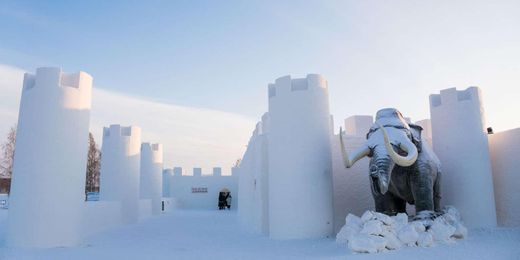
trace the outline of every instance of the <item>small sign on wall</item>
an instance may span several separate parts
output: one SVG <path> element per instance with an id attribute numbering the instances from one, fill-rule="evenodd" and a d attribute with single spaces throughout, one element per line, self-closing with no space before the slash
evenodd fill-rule
<path id="1" fill-rule="evenodd" d="M 207 187 L 192 187 L 192 193 L 207 193 L 208 191 Z"/>

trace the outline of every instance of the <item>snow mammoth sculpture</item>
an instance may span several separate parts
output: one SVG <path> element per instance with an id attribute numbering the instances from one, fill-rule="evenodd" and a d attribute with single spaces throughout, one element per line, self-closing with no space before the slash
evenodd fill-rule
<path id="1" fill-rule="evenodd" d="M 345 149 L 341 129 L 340 136 L 341 150 L 345 167 L 349 168 L 357 161 L 366 156 L 371 157 L 369 165 L 371 188 L 376 211 L 391 215 L 402 212 L 406 212 L 406 203 L 414 205 L 417 213 L 424 210 L 433 211 L 440 211 L 440 180 L 441 174 L 439 161 L 426 141 L 422 141 L 421 134 L 422 128 L 417 125 L 406 123 L 402 115 L 397 109 L 387 108 L 378 111 L 376 115 L 376 121 L 367 134 L 367 141 L 360 147 L 349 155 Z"/>

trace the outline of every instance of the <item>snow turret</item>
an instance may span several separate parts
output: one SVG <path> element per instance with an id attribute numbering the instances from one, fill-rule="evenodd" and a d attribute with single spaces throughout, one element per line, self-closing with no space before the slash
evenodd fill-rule
<path id="1" fill-rule="evenodd" d="M 141 129 L 135 126 L 123 127 L 119 125 L 110 125 L 110 127 L 105 127 L 103 133 L 100 186 L 100 200 L 109 201 L 121 201 L 122 205 L 122 214 L 124 223 L 134 223 L 138 221 L 139 215 L 139 183 L 141 135 Z"/>
<path id="2" fill-rule="evenodd" d="M 269 142 L 268 149 L 269 171 L 269 227 L 270 237 L 276 239 L 297 239 L 326 237 L 332 233 L 333 220 L 331 156 L 330 133 L 330 119 L 327 82 L 322 76 L 315 74 L 310 74 L 305 78 L 293 79 L 289 76 L 278 78 L 275 83 L 269 85 Z"/>
<path id="3" fill-rule="evenodd" d="M 163 166 L 163 148 L 161 144 L 157 144 L 143 143 L 141 146 L 140 178 L 140 194 L 142 199 L 152 199 L 152 214 L 161 214 L 162 181 L 161 173 Z"/>
<path id="4" fill-rule="evenodd" d="M 92 85 L 92 77 L 84 72 L 69 74 L 63 73 L 60 68 L 38 68 L 34 74 L 25 73 L 18 121 L 12 184 L 11 188 L 7 245 L 15 247 L 53 247 L 74 246 L 80 244 L 82 211 L 85 197 L 85 181 Z"/>
<path id="5" fill-rule="evenodd" d="M 470 227 L 491 227 L 497 225 L 493 187 L 493 182 L 484 113 L 482 105 L 480 88 L 471 87 L 465 90 L 458 91 L 454 88 L 441 90 L 440 94 L 430 95 L 431 127 L 432 127 L 433 147 L 441 162 L 442 178 L 442 189 L 443 197 L 441 201 L 444 205 L 452 205 L 459 209 L 463 220 Z"/>

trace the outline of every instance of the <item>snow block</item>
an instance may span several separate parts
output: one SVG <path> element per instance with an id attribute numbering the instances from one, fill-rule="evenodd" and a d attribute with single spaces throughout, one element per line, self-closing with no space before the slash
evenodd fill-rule
<path id="1" fill-rule="evenodd" d="M 9 220 L 7 235 L 7 245 L 13 247 L 39 247 L 43 248 L 54 247 L 75 246 L 80 243 L 81 237 L 83 207 L 85 196 L 85 181 L 92 85 L 92 77 L 86 73 L 65 74 L 58 68 L 38 68 L 35 74 L 25 73 L 17 127 L 17 134 L 10 199 Z"/>
<path id="2" fill-rule="evenodd" d="M 141 135 L 141 129 L 135 126 L 123 127 L 119 125 L 110 125 L 110 127 L 105 127 L 103 133 L 102 151 L 100 181 L 100 201 L 120 201 L 122 204 L 122 209 L 123 223 L 127 224 L 137 222 L 139 218 L 139 183 Z"/>
<path id="3" fill-rule="evenodd" d="M 517 159 L 520 152 L 520 128 L 510 130 L 489 135 L 491 158 L 492 156 L 493 177 L 494 189 L 497 215 L 498 225 L 506 227 L 520 227 L 520 194 L 519 190 L 520 184 L 520 175 L 518 171 L 520 168 L 520 160 Z"/>
<path id="4" fill-rule="evenodd" d="M 269 218 L 268 195 L 268 123 L 269 117 L 267 112 L 262 117 L 262 121 L 258 122 L 253 132 L 248 144 L 247 149 L 239 166 L 235 169 L 241 173 L 238 174 L 239 182 L 239 196 L 240 198 L 238 210 L 238 216 L 241 225 L 254 233 L 269 235 Z"/>
<path id="5" fill-rule="evenodd" d="M 174 169 L 169 168 L 167 169 L 163 169 L 162 174 L 162 196 L 165 197 L 170 197 L 169 191 L 170 189 L 169 185 L 171 176 L 173 176 L 174 172 Z"/>
<path id="6" fill-rule="evenodd" d="M 408 222 L 408 216 L 402 213 L 391 217 L 378 212 L 366 211 L 361 218 L 349 214 L 346 220 L 346 225 L 342 227 L 336 238 L 336 242 L 340 244 L 346 244 L 352 251 L 360 253 L 374 253 L 389 250 L 396 250 L 403 246 L 416 247 L 428 247 L 433 246 L 436 242 L 443 243 L 467 237 L 467 230 L 462 224 L 457 210 L 453 207 L 446 207 L 442 214 L 426 214 L 429 212 L 423 212 L 419 215 L 413 217 L 419 220 Z"/>
<path id="7" fill-rule="evenodd" d="M 373 198 L 371 193 L 370 182 L 368 176 L 369 158 L 365 157 L 360 160 L 351 168 L 345 168 L 342 159 L 339 139 L 339 135 L 335 133 L 331 136 L 333 174 L 334 208 L 334 229 L 336 233 L 345 223 L 343 221 L 348 213 L 360 215 L 369 210 L 374 210 L 374 205 Z M 344 140 L 347 151 L 351 153 L 366 142 L 366 135 L 373 123 L 373 117 L 368 115 L 359 115 L 347 117 L 344 121 L 344 127 L 345 131 Z"/>
<path id="8" fill-rule="evenodd" d="M 151 199 L 152 207 L 152 214 L 155 215 L 160 214 L 162 210 L 162 178 L 161 174 L 163 167 L 163 148 L 161 144 L 142 143 L 141 147 L 140 176 L 140 199 Z"/>
<path id="9" fill-rule="evenodd" d="M 440 94 L 430 95 L 430 105 L 433 145 L 435 154 L 439 157 L 442 167 L 442 198 L 441 202 L 445 205 L 452 205 L 459 209 L 462 217 L 467 225 L 474 228 L 483 227 L 492 227 L 497 225 L 490 156 L 484 112 L 482 105 L 480 88 L 471 87 L 465 90 L 458 91 L 454 88 L 441 90 Z"/>
<path id="10" fill-rule="evenodd" d="M 330 119 L 327 81 L 320 75 L 310 74 L 305 78 L 293 79 L 289 76 L 278 78 L 275 83 L 269 85 L 269 142 L 268 149 L 269 171 L 269 234 L 272 239 L 298 239 L 327 237 L 331 235 L 333 230 L 333 203 L 332 172 L 330 134 Z"/>

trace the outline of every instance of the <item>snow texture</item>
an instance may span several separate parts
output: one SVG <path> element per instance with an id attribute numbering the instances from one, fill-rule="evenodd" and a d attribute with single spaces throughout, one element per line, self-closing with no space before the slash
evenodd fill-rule
<path id="1" fill-rule="evenodd" d="M 82 224 L 82 233 L 83 237 L 87 237 L 91 235 L 105 231 L 118 226 L 122 225 L 122 221 L 121 202 L 115 201 L 84 201 L 84 212 Z"/>
<path id="2" fill-rule="evenodd" d="M 289 76 L 278 78 L 275 83 L 269 85 L 269 141 L 268 150 L 269 172 L 269 234 L 272 239 L 295 239 L 316 238 L 330 236 L 333 231 L 333 197 L 331 151 L 330 138 L 331 133 L 330 124 L 329 100 L 327 82 L 321 75 L 310 74 L 305 78 L 293 79 Z"/>
<path id="3" fill-rule="evenodd" d="M 440 94 L 430 95 L 430 104 L 431 120 L 434 150 L 441 162 L 442 170 L 441 185 L 443 194 L 441 202 L 445 205 L 453 205 L 459 209 L 466 224 L 471 228 L 486 227 L 493 227 L 497 225 L 496 213 L 491 164 L 485 118 L 480 89 L 476 87 L 471 87 L 465 90 L 458 91 L 454 88 L 441 90 Z"/>
<path id="4" fill-rule="evenodd" d="M 500 226 L 511 227 L 520 227 L 520 176 L 518 170 L 520 167 L 520 160 L 517 159 L 520 152 L 520 128 L 510 130 L 489 135 L 490 146 L 490 150 L 492 158 L 494 188 L 497 216 L 497 221 Z"/>
<path id="5" fill-rule="evenodd" d="M 141 135 L 141 129 L 135 126 L 123 127 L 119 125 L 112 125 L 109 127 L 105 127 L 103 133 L 100 184 L 100 201 L 120 201 L 122 210 L 123 222 L 127 224 L 137 222 L 139 218 L 139 183 Z"/>
<path id="6" fill-rule="evenodd" d="M 86 162 L 88 147 L 88 138 L 92 85 L 92 77 L 84 72 L 73 74 L 63 74 L 60 68 L 38 68 L 35 75 L 25 73 L 18 122 L 12 184 L 10 198 L 10 218 L 8 244 L 14 247 L 42 247 L 73 246 L 79 244 L 81 237 L 81 217 L 83 213 Z"/>
<path id="7" fill-rule="evenodd" d="M 440 244 L 428 248 L 416 247 L 404 247 L 399 250 L 388 250 L 382 253 L 366 255 L 354 252 L 346 248 L 345 244 L 336 244 L 333 239 L 316 239 L 281 241 L 272 240 L 265 236 L 253 234 L 239 228 L 235 211 L 210 211 L 180 210 L 150 218 L 136 224 L 117 227 L 88 237 L 79 247 L 70 248 L 26 249 L 5 247 L 5 233 L 7 210 L 0 210 L 0 260 L 58 260 L 125 259 L 129 260 L 140 259 L 246 259 L 250 260 L 261 259 L 376 259 L 393 260 L 416 259 L 426 260 L 455 259 L 461 260 L 478 259 L 508 260 L 517 259 L 520 254 L 520 228 L 494 228 L 470 230 L 471 236 L 456 243 Z"/>
<path id="8" fill-rule="evenodd" d="M 453 207 L 448 206 L 444 208 L 443 213 L 439 214 L 431 212 L 421 212 L 417 215 L 409 223 L 407 214 L 401 213 L 391 217 L 378 212 L 366 211 L 360 218 L 354 215 L 350 214 L 346 217 L 346 224 L 337 235 L 336 240 L 337 243 L 347 245 L 353 251 L 359 253 L 374 253 L 398 249 L 404 246 L 411 247 L 430 247 L 437 243 L 445 243 L 453 241 L 456 239 L 463 239 L 467 237 L 467 230 L 463 225 L 461 221 L 459 212 Z"/>
<path id="9" fill-rule="evenodd" d="M 144 143 L 141 145 L 140 178 L 140 199 L 151 199 L 152 207 L 152 213 L 156 215 L 161 213 L 162 184 L 163 155 L 163 148 L 161 144 L 156 144 Z"/>
<path id="10" fill-rule="evenodd" d="M 254 233 L 269 235 L 269 224 L 268 220 L 269 216 L 268 197 L 268 139 L 268 112 L 262 116 L 262 121 L 258 122 L 248 144 L 247 149 L 239 166 L 235 168 L 239 179 L 239 187 L 238 191 L 240 199 L 238 207 L 238 211 L 239 221 L 242 226 L 250 230 Z"/>

